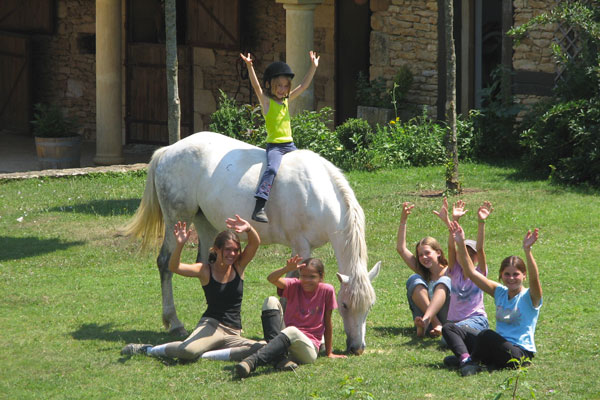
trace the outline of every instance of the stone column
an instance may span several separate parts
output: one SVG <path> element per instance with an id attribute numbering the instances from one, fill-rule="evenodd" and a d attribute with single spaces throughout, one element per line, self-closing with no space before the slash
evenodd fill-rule
<path id="1" fill-rule="evenodd" d="M 121 35 L 122 22 L 121 15 L 121 0 L 96 0 L 96 154 L 94 162 L 99 165 L 109 165 L 123 163 L 122 144 L 122 104 Z"/>
<path id="2" fill-rule="evenodd" d="M 277 3 L 282 3 L 286 12 L 286 61 L 290 66 L 295 74 L 291 87 L 296 87 L 303 79 L 310 67 L 309 51 L 313 50 L 314 42 L 314 11 L 317 5 L 322 4 L 323 0 L 276 0 Z M 293 116 L 302 110 L 314 110 L 314 86 L 311 84 L 309 88 L 304 92 L 290 104 L 290 112 Z"/>

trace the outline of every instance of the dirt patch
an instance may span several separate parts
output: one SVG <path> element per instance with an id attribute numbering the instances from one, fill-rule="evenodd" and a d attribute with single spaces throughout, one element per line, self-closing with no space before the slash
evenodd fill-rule
<path id="1" fill-rule="evenodd" d="M 444 193 L 444 191 L 436 190 L 426 190 L 428 191 L 423 191 L 412 193 L 409 194 L 414 195 L 421 197 L 430 198 L 442 197 Z M 483 192 L 484 190 L 483 189 L 473 188 L 467 188 L 462 190 L 461 194 L 476 193 Z"/>

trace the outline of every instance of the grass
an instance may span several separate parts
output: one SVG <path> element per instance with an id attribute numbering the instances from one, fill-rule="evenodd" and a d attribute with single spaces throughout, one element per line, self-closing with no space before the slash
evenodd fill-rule
<path id="1" fill-rule="evenodd" d="M 209 398 L 388 399 L 493 399 L 501 390 L 500 385 L 516 372 L 502 371 L 465 378 L 442 367 L 441 361 L 448 353 L 435 339 L 416 339 L 403 286 L 410 272 L 394 250 L 401 203 L 409 200 L 417 205 L 409 220 L 407 240 L 414 242 L 427 234 L 436 237 L 445 245 L 448 233 L 430 211 L 439 208 L 441 199 L 432 195 L 443 190 L 443 167 L 434 167 L 346 174 L 366 214 L 370 266 L 382 259 L 382 271 L 374 284 L 378 299 L 367 320 L 367 349 L 364 355 L 343 360 L 318 359 L 314 365 L 300 367 L 296 372 L 273 372 L 269 367 L 242 381 L 232 379 L 233 362 L 165 363 L 145 357 L 120 357 L 119 350 L 128 342 L 160 343 L 177 339 L 162 329 L 160 286 L 155 261 L 158 251 L 139 252 L 137 243 L 115 236 L 116 229 L 129 219 L 137 207 L 145 182 L 144 173 L 102 174 L 56 179 L 36 179 L 0 183 L 0 312 L 3 348 L 0 354 L 0 398 L 205 398 Z M 476 234 L 475 211 L 484 199 L 493 202 L 494 210 L 488 222 L 486 248 L 492 278 L 496 276 L 501 259 L 510 254 L 522 255 L 521 240 L 527 228 L 540 227 L 540 238 L 533 251 L 538 262 L 545 297 L 536 334 L 538 353 L 525 379 L 537 398 L 574 399 L 600 398 L 599 369 L 600 317 L 595 296 L 600 290 L 597 275 L 600 256 L 599 193 L 592 190 L 559 187 L 523 175 L 514 167 L 463 163 L 461 173 L 469 213 L 463 220 L 468 237 Z M 264 298 L 274 292 L 264 277 L 283 262 L 290 251 L 281 246 L 263 247 L 247 271 L 242 317 L 246 337 L 261 337 L 259 308 Z M 192 329 L 206 306 L 199 282 L 175 276 L 174 291 L 179 318 Z M 330 245 L 315 251 L 328 267 L 325 280 L 339 287 L 334 275 L 335 261 Z M 334 350 L 343 351 L 345 340 L 340 316 L 334 313 Z M 194 260 L 194 246 L 185 249 L 184 259 Z M 486 310 L 493 317 L 493 300 L 486 295 Z M 529 399 L 529 391 L 521 386 L 518 395 Z"/>

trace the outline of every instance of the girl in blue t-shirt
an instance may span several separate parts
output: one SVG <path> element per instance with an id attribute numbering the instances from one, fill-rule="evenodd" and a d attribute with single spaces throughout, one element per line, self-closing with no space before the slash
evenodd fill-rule
<path id="1" fill-rule="evenodd" d="M 268 218 L 265 209 L 265 204 L 269 197 L 270 191 L 281 162 L 283 155 L 296 149 L 292 139 L 291 124 L 288 102 L 294 100 L 309 87 L 318 66 L 319 58 L 315 52 L 309 51 L 311 63 L 310 68 L 301 83 L 296 87 L 292 89 L 292 80 L 295 75 L 287 63 L 280 61 L 273 62 L 267 67 L 263 76 L 264 91 L 261 87 L 253 67 L 253 61 L 250 54 L 239 54 L 247 67 L 251 84 L 259 100 L 266 125 L 267 135 L 266 153 L 267 157 L 267 165 L 255 194 L 256 202 L 252 217 L 256 222 L 268 223 Z"/>
<path id="2" fill-rule="evenodd" d="M 523 240 L 523 247 L 526 258 L 526 264 L 519 256 L 511 256 L 504 259 L 500 265 L 499 277 L 503 285 L 489 279 L 475 269 L 466 249 L 464 231 L 458 222 L 453 221 L 450 228 L 457 245 L 458 260 L 468 278 L 486 293 L 494 297 L 496 308 L 496 331 L 488 329 L 482 331 L 476 335 L 468 335 L 462 339 L 468 351 L 469 359 L 460 369 L 463 376 L 473 375 L 481 371 L 482 367 L 481 363 L 492 368 L 499 368 L 516 367 L 518 364 L 511 360 L 515 359 L 523 361 L 532 359 L 536 351 L 534 339 L 534 333 L 542 302 L 542 290 L 537 265 L 531 251 L 531 247 L 538 239 L 538 228 L 528 231 Z M 525 288 L 522 283 L 529 274 L 529 288 Z"/>

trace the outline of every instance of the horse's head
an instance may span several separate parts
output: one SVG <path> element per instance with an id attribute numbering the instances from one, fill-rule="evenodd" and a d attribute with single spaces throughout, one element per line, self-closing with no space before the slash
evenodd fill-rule
<path id="1" fill-rule="evenodd" d="M 379 273 L 381 262 L 378 262 L 368 274 L 357 274 L 350 276 L 339 273 L 336 273 L 341 285 L 338 295 L 338 303 L 339 311 L 343 320 L 345 333 L 347 337 L 346 342 L 346 350 L 356 355 L 362 354 L 366 345 L 365 342 L 366 320 L 367 315 L 375 301 L 375 293 L 371 283 Z"/>

